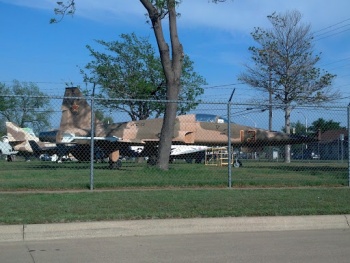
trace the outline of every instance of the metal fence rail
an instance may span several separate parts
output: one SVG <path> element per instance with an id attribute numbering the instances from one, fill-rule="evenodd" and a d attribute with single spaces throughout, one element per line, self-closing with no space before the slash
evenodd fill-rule
<path id="1" fill-rule="evenodd" d="M 253 147 L 230 146 L 227 138 L 227 145 L 216 145 L 210 141 L 214 135 L 211 131 L 201 133 L 203 140 L 209 143 L 195 146 L 207 146 L 208 148 L 189 155 L 173 153 L 170 157 L 169 171 L 162 171 L 151 165 L 153 154 L 147 156 L 139 154 L 144 150 L 143 140 L 153 133 L 160 133 L 160 122 L 154 121 L 148 130 L 149 134 L 138 132 L 146 122 L 138 121 L 130 122 L 130 117 L 125 111 L 109 109 L 106 105 L 120 103 L 121 100 L 104 100 L 92 97 L 84 97 L 90 108 L 83 112 L 89 121 L 86 130 L 85 143 L 77 147 L 73 132 L 64 143 L 57 141 L 57 133 L 60 129 L 62 114 L 70 110 L 73 115 L 71 121 L 75 126 L 74 111 L 83 111 L 80 97 L 44 97 L 48 102 L 46 107 L 37 107 L 30 105 L 26 108 L 22 105 L 9 109 L 1 109 L 0 114 L 1 121 L 0 126 L 2 136 L 6 136 L 16 154 L 6 153 L 6 138 L 2 137 L 1 154 L 0 179 L 3 183 L 0 190 L 7 190 L 13 187 L 28 189 L 52 189 L 148 187 L 265 187 L 302 186 L 349 186 L 350 165 L 349 154 L 349 106 L 295 106 L 290 117 L 291 133 L 295 135 L 312 136 L 316 129 L 315 124 L 324 122 L 334 126 L 323 127 L 318 141 L 290 145 L 290 162 L 286 162 L 285 145 L 268 146 L 263 144 Z M 285 126 L 285 119 L 282 105 L 256 105 L 230 102 L 198 102 L 197 107 L 186 114 L 207 114 L 202 116 L 221 116 L 222 120 L 228 121 L 227 127 L 231 135 L 237 131 L 229 129 L 231 123 L 249 126 L 251 130 L 260 129 L 269 130 L 271 124 L 273 130 L 282 131 Z M 117 166 L 111 168 L 110 155 L 105 155 L 102 140 L 107 144 L 116 139 L 134 142 L 123 146 Z M 28 118 L 25 127 L 19 127 L 17 121 L 21 118 L 25 119 L 27 114 L 41 112 L 48 116 L 49 123 L 45 126 L 33 125 L 36 121 Z M 114 130 L 123 127 L 120 138 L 110 137 L 99 138 L 99 128 L 110 126 L 113 119 Z M 174 103 L 174 101 L 130 100 L 129 104 L 138 105 Z M 25 97 L 0 95 L 0 100 L 10 100 L 15 98 L 25 102 Z M 178 125 L 183 131 L 194 129 L 179 121 Z M 68 100 L 72 102 L 71 108 L 64 108 L 63 101 Z M 272 106 L 274 116 L 270 120 L 268 109 Z M 99 119 L 103 114 L 104 118 L 98 126 L 93 118 Z M 14 122 L 9 130 L 5 130 L 8 121 Z M 91 118 L 91 110 L 102 112 Z M 183 151 L 174 143 L 174 152 Z M 192 102 L 175 102 L 184 105 Z M 138 139 L 140 143 L 134 143 Z M 186 146 L 194 146 L 190 143 Z M 8 114 L 11 109 L 12 115 Z"/>

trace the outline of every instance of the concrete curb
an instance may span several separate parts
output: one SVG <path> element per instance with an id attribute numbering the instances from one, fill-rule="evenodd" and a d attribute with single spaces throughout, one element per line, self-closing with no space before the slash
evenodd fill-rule
<path id="1" fill-rule="evenodd" d="M 239 217 L 217 218 L 166 219 L 139 220 L 119 221 L 89 222 L 46 224 L 20 225 L 0 225 L 0 242 L 13 241 L 25 241 L 42 240 L 65 239 L 81 238 L 104 237 L 129 236 L 162 235 L 205 233 L 210 233 L 268 231 L 305 230 L 328 229 L 350 229 L 349 221 L 350 215 L 325 215 L 323 216 L 287 216 L 265 217 Z"/>

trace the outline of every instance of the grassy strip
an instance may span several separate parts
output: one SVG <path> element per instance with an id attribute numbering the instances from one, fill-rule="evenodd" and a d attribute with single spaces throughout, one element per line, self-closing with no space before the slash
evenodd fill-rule
<path id="1" fill-rule="evenodd" d="M 227 187 L 228 167 L 207 166 L 203 164 L 189 164 L 180 162 L 170 165 L 169 171 L 161 171 L 154 167 L 150 167 L 143 163 L 124 163 L 121 170 L 107 170 L 107 164 L 96 164 L 94 172 L 94 189 L 107 189 L 135 187 Z M 244 187 L 268 187 L 331 186 L 348 186 L 348 170 L 346 164 L 336 163 L 305 163 L 301 162 L 288 164 L 272 162 L 246 161 L 242 168 L 232 170 L 232 180 L 233 186 Z M 60 164 L 48 162 L 33 161 L 28 163 L 24 162 L 15 162 L 11 163 L 1 162 L 0 169 L 0 191 L 47 190 L 78 189 L 89 189 L 90 183 L 89 163 L 64 163 Z"/>
<path id="2" fill-rule="evenodd" d="M 244 216 L 310 215 L 331 214 L 350 214 L 350 190 L 346 188 L 332 189 L 316 189 L 275 189 L 235 190 L 225 189 L 177 190 L 123 191 L 64 193 L 52 193 L 48 194 L 40 193 L 32 194 L 28 193 L 14 194 L 10 193 L 0 194 L 0 224 L 28 224 L 62 222 L 91 221 L 160 218 L 178 218 Z"/>

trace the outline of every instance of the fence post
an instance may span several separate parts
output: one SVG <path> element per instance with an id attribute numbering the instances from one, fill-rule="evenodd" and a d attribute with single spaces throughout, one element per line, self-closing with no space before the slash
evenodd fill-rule
<path id="1" fill-rule="evenodd" d="M 228 127 L 228 166 L 228 187 L 231 188 L 232 186 L 232 162 L 231 143 L 231 102 L 235 89 L 232 92 L 227 105 Z"/>
<path id="2" fill-rule="evenodd" d="M 348 185 L 350 188 L 350 102 L 347 108 L 347 122 L 348 138 Z"/>
<path id="3" fill-rule="evenodd" d="M 231 112 L 231 102 L 229 101 L 227 105 L 228 105 L 227 111 L 228 117 L 228 187 L 231 188 L 232 186 L 232 176 L 231 153 L 231 120 L 230 122 L 231 115 L 230 110 Z"/>
<path id="4" fill-rule="evenodd" d="M 90 137 L 91 135 L 90 144 L 90 190 L 93 190 L 94 188 L 94 137 L 95 121 L 94 106 L 94 102 L 95 84 L 93 87 L 93 90 L 91 98 L 91 128 Z"/>

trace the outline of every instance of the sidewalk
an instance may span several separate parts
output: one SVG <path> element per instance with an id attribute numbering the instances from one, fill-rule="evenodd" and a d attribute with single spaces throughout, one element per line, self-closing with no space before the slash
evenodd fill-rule
<path id="1" fill-rule="evenodd" d="M 203 218 L 177 219 L 161 219 L 139 220 L 117 221 L 89 222 L 45 224 L 17 225 L 0 225 L 0 242 L 13 241 L 24 241 L 43 240 L 104 237 L 127 236 L 164 235 L 181 234 L 210 233 L 268 231 L 303 230 L 330 229 L 350 229 L 350 215 L 326 215 L 322 216 L 298 216 L 252 217 Z"/>

